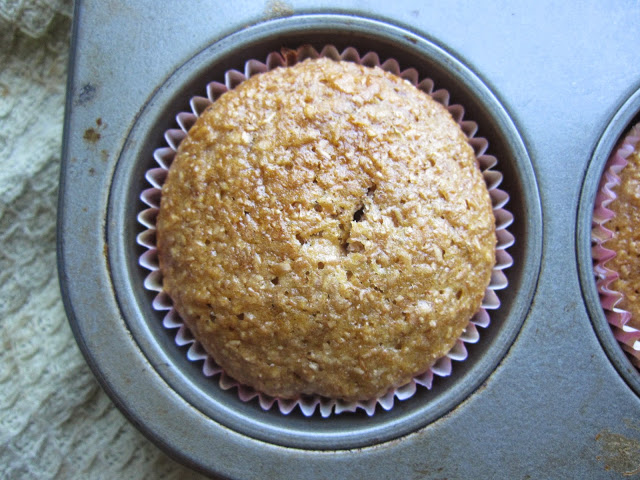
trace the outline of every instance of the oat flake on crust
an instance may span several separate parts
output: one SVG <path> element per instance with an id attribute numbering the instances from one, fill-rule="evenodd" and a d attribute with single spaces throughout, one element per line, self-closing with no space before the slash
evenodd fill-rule
<path id="1" fill-rule="evenodd" d="M 481 304 L 495 261 L 496 236 L 490 198 L 467 138 L 445 108 L 409 83 L 389 73 L 346 62 L 318 59 L 256 75 L 219 98 L 197 121 L 181 144 L 164 185 L 158 222 L 158 253 L 165 286 L 176 308 L 197 339 L 230 376 L 269 395 L 287 399 L 307 394 L 350 400 L 372 399 L 411 380 L 448 352 Z"/>

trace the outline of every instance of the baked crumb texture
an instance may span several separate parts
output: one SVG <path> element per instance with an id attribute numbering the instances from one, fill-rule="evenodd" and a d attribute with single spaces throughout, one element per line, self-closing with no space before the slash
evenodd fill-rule
<path id="1" fill-rule="evenodd" d="M 640 127 L 635 127 L 608 161 L 596 202 L 593 231 L 595 270 L 598 280 L 597 284 L 608 321 L 612 324 L 615 335 L 626 351 L 630 353 L 636 365 L 640 365 L 640 268 L 640 231 L 638 227 L 640 219 L 640 149 L 637 144 L 640 137 Z"/>
<path id="2" fill-rule="evenodd" d="M 371 400 L 409 382 L 449 352 L 481 306 L 486 290 L 494 307 L 500 302 L 488 288 L 496 260 L 496 230 L 491 197 L 466 136 L 446 108 L 408 82 L 384 70 L 325 59 L 310 60 L 249 78 L 223 95 L 202 112 L 180 144 L 163 187 L 157 222 L 157 250 L 164 288 L 183 320 L 203 347 L 232 378 L 270 396 L 285 399 L 316 395 L 348 402 Z M 503 228 L 512 218 L 503 209 L 501 219 L 502 249 L 513 240 Z M 496 289 L 507 285 L 499 270 L 494 270 Z M 503 267 L 511 259 L 500 249 Z M 493 202 L 507 202 L 504 193 Z M 499 182 L 500 174 L 486 179 Z"/>

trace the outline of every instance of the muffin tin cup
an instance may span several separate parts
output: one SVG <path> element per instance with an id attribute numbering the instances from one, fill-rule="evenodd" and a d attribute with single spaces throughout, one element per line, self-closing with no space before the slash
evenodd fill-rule
<path id="1" fill-rule="evenodd" d="M 306 14 L 262 22 L 218 39 L 178 67 L 169 70 L 134 116 L 126 119 L 132 124 L 127 129 L 108 116 L 99 149 L 120 139 L 98 173 L 88 179 L 99 183 L 103 210 L 74 175 L 73 162 L 63 175 L 59 236 L 61 283 L 71 324 L 79 344 L 102 385 L 130 419 L 158 444 L 197 468 L 237 478 L 235 459 L 221 452 L 242 448 L 250 464 L 246 467 L 259 473 L 264 458 L 286 458 L 293 462 L 310 457 L 318 468 L 335 455 L 361 447 L 375 446 L 384 456 L 395 438 L 403 448 L 422 450 L 420 436 L 408 434 L 429 431 L 424 427 L 441 419 L 476 393 L 510 350 L 530 309 L 540 273 L 543 229 L 540 197 L 531 159 L 515 124 L 492 90 L 468 67 L 434 41 L 387 22 L 354 15 Z M 165 142 L 164 133 L 175 128 L 175 113 L 187 110 L 190 99 L 201 94 L 210 79 L 222 79 L 227 71 L 244 69 L 246 59 L 261 59 L 285 46 L 294 47 L 307 44 L 319 49 L 332 43 L 340 52 L 351 46 L 362 52 L 374 51 L 382 58 L 395 58 L 399 64 L 414 67 L 421 78 L 432 78 L 435 85 L 445 86 L 452 102 L 464 106 L 466 114 L 478 124 L 478 135 L 489 140 L 492 155 L 500 159 L 501 187 L 508 195 L 513 221 L 508 230 L 517 240 L 508 250 L 516 260 L 508 270 L 509 284 L 500 293 L 501 307 L 491 312 L 491 326 L 482 330 L 482 341 L 466 344 L 468 359 L 456 363 L 453 376 L 433 376 L 433 389 L 418 388 L 411 397 L 370 417 L 363 409 L 334 415 L 304 415 L 298 407 L 285 416 L 276 407 L 265 411 L 257 401 L 240 402 L 236 388 L 225 390 L 202 373 L 202 363 L 188 360 L 189 345 L 176 346 L 174 330 L 162 326 L 165 313 L 151 307 L 156 293 L 143 287 L 149 271 L 138 264 L 146 249 L 135 241 L 143 229 L 136 219 L 141 209 L 140 193 L 149 187 L 144 174 L 154 168 L 154 151 Z M 81 231 L 85 241 L 72 242 Z M 77 204 L 78 194 L 90 203 Z M 68 137 L 72 156 L 74 137 Z M 122 138 L 113 135 L 123 127 Z"/>
<path id="2" fill-rule="evenodd" d="M 640 88 L 630 94 L 624 103 L 618 107 L 602 134 L 594 150 L 583 184 L 577 220 L 577 257 L 582 291 L 594 329 L 609 359 L 629 386 L 640 396 L 640 332 L 629 325 L 630 313 L 618 307 L 622 294 L 612 289 L 611 284 L 618 274 L 607 267 L 607 262 L 615 256 L 615 252 L 607 248 L 605 242 L 614 234 L 605 226 L 614 214 L 607 206 L 616 198 L 615 189 L 620 180 L 618 175 L 627 163 L 626 159 L 640 141 Z"/>
<path id="3" fill-rule="evenodd" d="M 326 45 L 319 51 L 310 45 L 303 45 L 294 50 L 285 48 L 280 52 L 270 52 L 263 63 L 256 59 L 247 59 L 242 72 L 234 69 L 224 72 L 224 83 L 212 81 L 205 86 L 206 96 L 194 96 L 189 100 L 191 112 L 180 112 L 174 117 L 179 128 L 168 129 L 164 135 L 167 145 L 154 150 L 154 157 L 159 167 L 147 170 L 145 177 L 152 186 L 141 193 L 140 199 L 148 208 L 140 212 L 137 219 L 146 229 L 137 236 L 137 243 L 146 249 L 139 259 L 140 265 L 151 272 L 144 281 L 145 288 L 157 293 L 152 303 L 154 309 L 164 313 L 163 324 L 165 328 L 175 331 L 175 342 L 178 347 L 188 346 L 187 357 L 190 361 L 202 362 L 202 372 L 206 377 L 219 376 L 218 385 L 224 390 L 236 389 L 239 400 L 247 402 L 256 398 L 261 408 L 267 411 L 275 406 L 283 414 L 290 414 L 297 406 L 305 417 L 318 413 L 323 417 L 361 409 L 371 416 L 377 411 L 376 405 L 387 411 L 393 408 L 395 400 L 404 400 L 413 396 L 419 385 L 431 390 L 434 375 L 444 377 L 452 375 L 452 361 L 465 361 L 468 355 L 465 344 L 474 344 L 481 339 L 476 327 L 487 328 L 490 323 L 489 310 L 499 309 L 500 301 L 495 291 L 508 287 L 508 281 L 503 271 L 513 265 L 513 259 L 506 250 L 516 241 L 506 228 L 513 223 L 513 215 L 503 207 L 509 202 L 509 195 L 498 187 L 502 181 L 502 174 L 494 168 L 499 161 L 487 152 L 490 143 L 484 138 L 477 136 L 478 124 L 464 117 L 464 107 L 456 104 L 449 105 L 450 93 L 444 88 L 435 89 L 431 78 L 421 79 L 414 68 L 401 69 L 398 61 L 392 58 L 381 62 L 378 54 L 371 50 L 362 56 L 353 46 L 346 47 L 341 53 L 334 45 Z M 168 294 L 163 289 L 157 254 L 155 222 L 160 204 L 162 185 L 181 141 L 203 111 L 225 92 L 234 88 L 250 77 L 276 68 L 290 66 L 309 58 L 322 58 L 353 62 L 364 66 L 380 68 L 404 79 L 429 95 L 448 110 L 467 137 L 475 153 L 491 198 L 496 226 L 496 262 L 481 307 L 449 352 L 405 385 L 390 389 L 385 395 L 365 401 L 349 402 L 317 396 L 303 396 L 293 399 L 272 397 L 236 381 L 225 373 L 195 339 L 174 308 Z"/>

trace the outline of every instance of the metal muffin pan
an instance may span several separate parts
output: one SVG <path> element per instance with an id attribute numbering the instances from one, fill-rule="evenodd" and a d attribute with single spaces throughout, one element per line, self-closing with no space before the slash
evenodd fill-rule
<path id="1" fill-rule="evenodd" d="M 619 106 L 634 84 L 617 77 L 607 84 L 620 90 L 609 99 L 589 91 L 578 95 L 564 76 L 566 65 L 549 60 L 549 51 L 559 51 L 605 23 L 598 8 L 560 12 L 559 23 L 570 17 L 577 23 L 559 36 L 547 18 L 552 2 L 508 7 L 489 2 L 425 9 L 413 2 L 370 5 L 366 11 L 352 3 L 246 2 L 246 10 L 223 5 L 215 15 L 203 16 L 209 5 L 192 1 L 178 13 L 161 4 L 112 2 L 107 10 L 79 1 L 76 6 L 66 117 L 59 213 L 59 270 L 64 300 L 74 334 L 97 378 L 123 412 L 154 442 L 185 463 L 201 471 L 230 478 L 299 477 L 382 478 L 477 478 L 510 477 L 553 478 L 567 471 L 580 478 L 605 478 L 626 467 L 608 461 L 600 432 L 613 431 L 633 437 L 635 430 L 627 420 L 639 417 L 638 372 L 622 366 L 625 357 L 607 335 L 589 274 L 589 239 L 585 229 L 610 136 L 618 137 L 638 104 L 631 100 L 620 110 Z M 510 287 L 498 292 L 502 303 L 465 362 L 454 362 L 452 377 L 434 380 L 433 390 L 420 389 L 414 397 L 369 417 L 363 412 L 320 418 L 262 410 L 255 401 L 246 403 L 202 375 L 199 363 L 189 362 L 151 306 L 152 295 L 142 287 L 147 272 L 138 265 L 137 214 L 143 207 L 137 196 L 147 186 L 143 172 L 154 166 L 152 151 L 163 144 L 163 132 L 175 126 L 175 113 L 188 108 L 188 100 L 229 68 L 241 69 L 248 58 L 264 59 L 268 52 L 308 43 L 371 50 L 398 60 L 402 68 L 412 67 L 451 93 L 451 102 L 465 106 L 465 118 L 476 120 L 505 179 L 501 187 L 512 196 L 507 208 L 514 214 L 514 266 L 506 271 Z M 626 52 L 589 69 L 574 59 L 572 82 L 585 82 L 588 78 L 636 57 Z M 604 126 L 617 111 L 628 113 L 616 116 L 589 162 L 598 134 L 579 138 L 569 135 L 588 123 Z M 631 28 L 597 46 L 616 51 L 639 35 Z M 531 41 L 526 28 L 513 28 L 513 17 L 539 23 L 534 31 L 546 40 Z M 578 99 L 582 105 L 579 115 L 569 115 Z M 532 99 L 556 110 L 541 112 Z M 635 7 L 622 1 L 614 13 Z M 531 68 L 519 69 L 521 55 Z M 452 8 L 458 13 L 444 23 Z M 137 31 L 133 44 L 128 32 Z"/>

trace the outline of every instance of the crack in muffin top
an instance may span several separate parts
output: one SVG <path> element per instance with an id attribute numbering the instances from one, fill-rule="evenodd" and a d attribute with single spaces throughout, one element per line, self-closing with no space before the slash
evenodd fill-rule
<path id="1" fill-rule="evenodd" d="M 198 119 L 179 147 L 163 188 L 157 227 L 158 251 L 164 286 L 182 318 L 205 349 L 231 377 L 266 394 L 282 398 L 317 395 L 350 401 L 376 398 L 418 376 L 449 351 L 481 304 L 495 261 L 495 223 L 488 191 L 468 139 L 444 107 L 408 82 L 381 69 L 318 58 L 253 76 L 215 101 Z"/>

